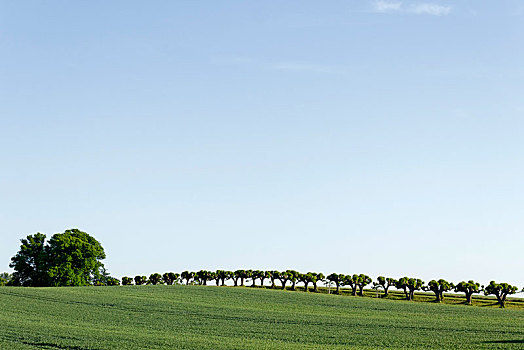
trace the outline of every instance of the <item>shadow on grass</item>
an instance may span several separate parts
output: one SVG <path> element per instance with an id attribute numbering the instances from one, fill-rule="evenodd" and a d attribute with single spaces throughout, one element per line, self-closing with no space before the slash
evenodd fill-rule
<path id="1" fill-rule="evenodd" d="M 522 340 L 501 340 L 485 341 L 481 343 L 488 344 L 524 344 L 524 339 L 520 339 Z"/>

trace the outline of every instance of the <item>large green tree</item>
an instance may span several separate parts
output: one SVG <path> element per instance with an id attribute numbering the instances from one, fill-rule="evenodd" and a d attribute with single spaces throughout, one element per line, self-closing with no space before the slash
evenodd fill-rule
<path id="1" fill-rule="evenodd" d="M 377 288 L 382 288 L 384 291 L 384 295 L 381 297 L 387 297 L 388 295 L 389 288 L 393 286 L 394 287 L 397 282 L 397 280 L 393 278 L 381 276 L 380 275 L 377 279 L 378 282 L 374 282 L 374 288 L 379 289 Z"/>
<path id="2" fill-rule="evenodd" d="M 445 299 L 443 293 L 448 291 L 454 288 L 454 287 L 453 283 L 451 283 L 443 279 L 439 279 L 438 281 L 434 280 L 429 281 L 427 286 L 423 287 L 423 290 L 427 291 L 431 291 L 435 294 L 436 300 L 434 301 L 439 302 L 440 302 Z"/>
<path id="3" fill-rule="evenodd" d="M 49 272 L 50 284 L 54 286 L 78 286 L 89 285 L 100 276 L 100 272 L 103 267 L 102 261 L 106 256 L 104 250 L 99 242 L 94 238 L 88 234 L 77 229 L 66 230 L 64 233 L 53 235 L 48 243 L 49 261 Z"/>
<path id="4" fill-rule="evenodd" d="M 480 293 L 481 289 L 480 284 L 471 280 L 467 281 L 469 282 L 463 281 L 462 281 L 456 285 L 454 289 L 456 293 L 457 292 L 461 292 L 465 293 L 466 299 L 466 303 L 469 305 L 473 304 L 472 303 L 472 297 L 474 293 Z"/>
<path id="5" fill-rule="evenodd" d="M 326 277 L 327 281 L 334 283 L 335 283 L 336 287 L 336 289 L 335 294 L 339 294 L 340 289 L 340 285 L 344 283 L 344 279 L 347 277 L 343 274 L 332 273 Z"/>
<path id="6" fill-rule="evenodd" d="M 504 309 L 506 301 L 508 295 L 515 294 L 518 288 L 514 286 L 507 283 L 496 283 L 495 281 L 491 281 L 489 285 L 484 288 L 485 295 L 489 295 L 491 294 L 496 296 L 498 302 L 500 307 Z"/>
<path id="7" fill-rule="evenodd" d="M 33 235 L 28 235 L 25 239 L 21 239 L 21 245 L 19 250 L 16 255 L 11 258 L 10 267 L 14 269 L 12 280 L 12 284 L 20 286 L 31 286 L 36 287 L 49 285 L 49 272 L 48 274 L 49 259 L 48 246 L 45 244 L 46 234 L 37 233 Z"/>

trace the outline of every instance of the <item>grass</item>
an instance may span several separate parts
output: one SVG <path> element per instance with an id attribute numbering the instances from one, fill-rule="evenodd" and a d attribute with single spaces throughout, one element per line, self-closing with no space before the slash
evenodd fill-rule
<path id="1" fill-rule="evenodd" d="M 70 350 L 131 349 L 344 349 L 352 348 L 435 349 L 524 348 L 524 310 L 399 301 L 392 300 L 249 288 L 190 286 L 123 286 L 117 287 L 43 288 L 26 288 L 6 287 L 0 288 L 0 349 L 66 349 Z"/>

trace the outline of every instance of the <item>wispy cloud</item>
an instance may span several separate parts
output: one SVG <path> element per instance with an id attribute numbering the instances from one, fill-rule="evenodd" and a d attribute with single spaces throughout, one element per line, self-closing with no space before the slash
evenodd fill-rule
<path id="1" fill-rule="evenodd" d="M 425 14 L 437 16 L 440 16 L 449 14 L 451 10 L 451 6 L 445 6 L 436 4 L 426 3 L 422 3 L 420 4 L 415 4 L 411 6 L 408 8 L 408 12 L 416 14 Z"/>
<path id="2" fill-rule="evenodd" d="M 400 13 L 422 15 L 426 15 L 441 16 L 449 14 L 452 10 L 452 6 L 448 6 L 432 3 L 411 3 L 405 4 L 402 2 L 387 1 L 379 0 L 381 1 L 376 1 L 372 4 L 374 12 L 381 13 Z"/>
<path id="3" fill-rule="evenodd" d="M 379 1 L 378 1 L 377 1 L 373 4 L 375 12 L 383 13 L 399 11 L 401 9 L 402 3 L 400 2 Z"/>

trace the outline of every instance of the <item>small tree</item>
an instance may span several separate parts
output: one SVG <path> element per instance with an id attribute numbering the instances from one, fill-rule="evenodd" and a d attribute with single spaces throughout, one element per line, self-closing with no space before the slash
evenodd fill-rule
<path id="1" fill-rule="evenodd" d="M 182 281 L 184 280 L 186 281 L 186 285 L 188 285 L 193 278 L 194 280 L 195 273 L 190 271 L 183 271 L 180 276 Z"/>
<path id="2" fill-rule="evenodd" d="M 156 285 L 158 284 L 162 284 L 162 275 L 161 275 L 158 273 L 154 273 L 149 276 L 148 284 Z"/>
<path id="3" fill-rule="evenodd" d="M 233 278 L 234 286 L 238 286 L 238 281 L 242 278 L 240 277 L 244 274 L 244 270 L 235 270 L 232 277 Z"/>
<path id="4" fill-rule="evenodd" d="M 345 276 L 345 277 L 343 281 L 344 285 L 349 286 L 351 289 L 351 295 L 356 296 L 358 285 L 359 279 L 359 275 L 355 274 L 351 275 L 353 276 L 349 275 Z"/>
<path id="5" fill-rule="evenodd" d="M 383 276 L 379 276 L 377 279 L 378 282 L 375 282 L 374 285 L 375 288 L 382 288 L 384 291 L 384 295 L 381 297 L 387 297 L 388 295 L 388 291 L 390 287 L 395 286 L 395 283 L 397 283 L 397 280 L 393 278 L 387 278 Z"/>
<path id="6" fill-rule="evenodd" d="M 250 277 L 251 277 L 252 283 L 251 287 L 256 287 L 256 282 L 259 278 L 260 279 L 264 272 L 260 270 L 253 270 Z"/>
<path id="7" fill-rule="evenodd" d="M 117 280 L 119 279 L 113 277 L 109 277 L 106 282 L 106 285 L 109 286 L 119 286 L 120 284 L 120 280 Z"/>
<path id="8" fill-rule="evenodd" d="M 135 285 L 143 285 L 147 283 L 147 277 L 145 276 L 136 276 L 134 277 Z"/>
<path id="9" fill-rule="evenodd" d="M 281 288 L 283 291 L 286 287 L 286 284 L 290 277 L 288 271 L 284 271 L 279 274 L 279 279 L 281 283 Z"/>
<path id="10" fill-rule="evenodd" d="M 511 285 L 507 283 L 496 283 L 495 281 L 491 281 L 489 285 L 485 287 L 484 291 L 485 295 L 495 295 L 499 304 L 501 308 L 504 308 L 507 296 L 513 294 L 517 292 L 518 287 Z"/>
<path id="11" fill-rule="evenodd" d="M 472 303 L 472 295 L 475 293 L 480 293 L 481 289 L 480 288 L 480 284 L 473 281 L 474 280 L 470 280 L 467 282 L 463 281 L 458 284 L 454 287 L 455 292 L 461 292 L 465 293 L 466 299 L 466 303 L 469 305 L 473 304 Z"/>
<path id="12" fill-rule="evenodd" d="M 162 274 L 162 278 L 166 285 L 172 285 L 178 281 L 178 278 L 181 276 L 177 273 L 169 272 Z"/>
<path id="13" fill-rule="evenodd" d="M 133 283 L 133 279 L 130 277 L 124 276 L 126 277 L 122 277 L 122 285 L 132 285 Z"/>
<path id="14" fill-rule="evenodd" d="M 403 277 L 399 279 L 395 285 L 396 289 L 401 289 L 403 290 L 405 295 L 406 295 L 406 300 L 413 300 L 414 296 L 414 292 L 421 289 L 424 284 L 423 280 L 413 278 Z"/>
<path id="15" fill-rule="evenodd" d="M 2 272 L 4 273 L 0 273 L 0 286 L 3 286 L 10 285 L 10 284 L 12 280 L 12 275 L 6 272 Z"/>
<path id="16" fill-rule="evenodd" d="M 359 289 L 359 295 L 362 296 L 363 296 L 363 289 L 372 282 L 372 279 L 368 276 L 364 274 L 361 274 L 356 277 L 354 275 L 355 282 Z"/>
<path id="17" fill-rule="evenodd" d="M 263 288 L 265 279 L 269 279 L 271 276 L 271 275 L 270 271 L 261 271 L 261 273 L 259 277 L 261 285 Z"/>
<path id="18" fill-rule="evenodd" d="M 310 273 L 307 273 L 311 275 L 310 280 L 314 287 L 313 292 L 317 293 L 317 286 L 318 282 L 322 282 L 324 280 L 325 276 L 321 273 L 308 272 Z"/>
<path id="19" fill-rule="evenodd" d="M 436 302 L 440 302 L 445 299 L 444 298 L 443 293 L 448 291 L 454 288 L 454 284 L 450 283 L 443 279 L 439 279 L 438 281 L 434 280 L 430 281 L 427 286 L 423 287 L 423 290 L 427 291 L 431 291 L 435 294 L 436 298 Z"/>
<path id="20" fill-rule="evenodd" d="M 336 289 L 335 294 L 339 294 L 340 289 L 340 285 L 343 284 L 346 277 L 344 274 L 341 274 L 333 273 L 329 275 L 325 278 L 329 281 L 335 283 L 336 287 Z"/>
<path id="21" fill-rule="evenodd" d="M 276 270 L 271 270 L 273 271 L 269 271 L 269 277 L 271 281 L 271 287 L 269 288 L 273 289 L 276 287 L 275 282 L 275 280 L 280 279 L 281 272 L 280 274 L 280 272 Z"/>
<path id="22" fill-rule="evenodd" d="M 213 274 L 211 271 L 205 270 L 201 270 L 197 272 L 196 271 L 195 278 L 199 284 L 203 285 L 207 285 L 207 281 L 213 280 Z"/>
<path id="23" fill-rule="evenodd" d="M 37 233 L 33 235 L 29 235 L 24 239 L 20 240 L 21 244 L 20 249 L 15 256 L 11 257 L 11 262 L 9 266 L 14 269 L 13 276 L 13 285 L 22 286 L 31 286 L 36 287 L 49 285 L 49 276 L 48 272 L 49 268 L 49 247 L 45 245 L 46 236 L 45 234 Z"/>
<path id="24" fill-rule="evenodd" d="M 292 283 L 291 290 L 293 290 L 294 291 L 296 287 L 296 283 L 298 279 L 300 273 L 294 270 L 286 270 L 286 272 L 288 275 L 288 280 Z"/>
<path id="25" fill-rule="evenodd" d="M 297 277 L 298 282 L 304 283 L 304 291 L 307 292 L 308 292 L 308 286 L 311 280 L 311 277 L 309 273 L 299 273 L 298 278 Z"/>

